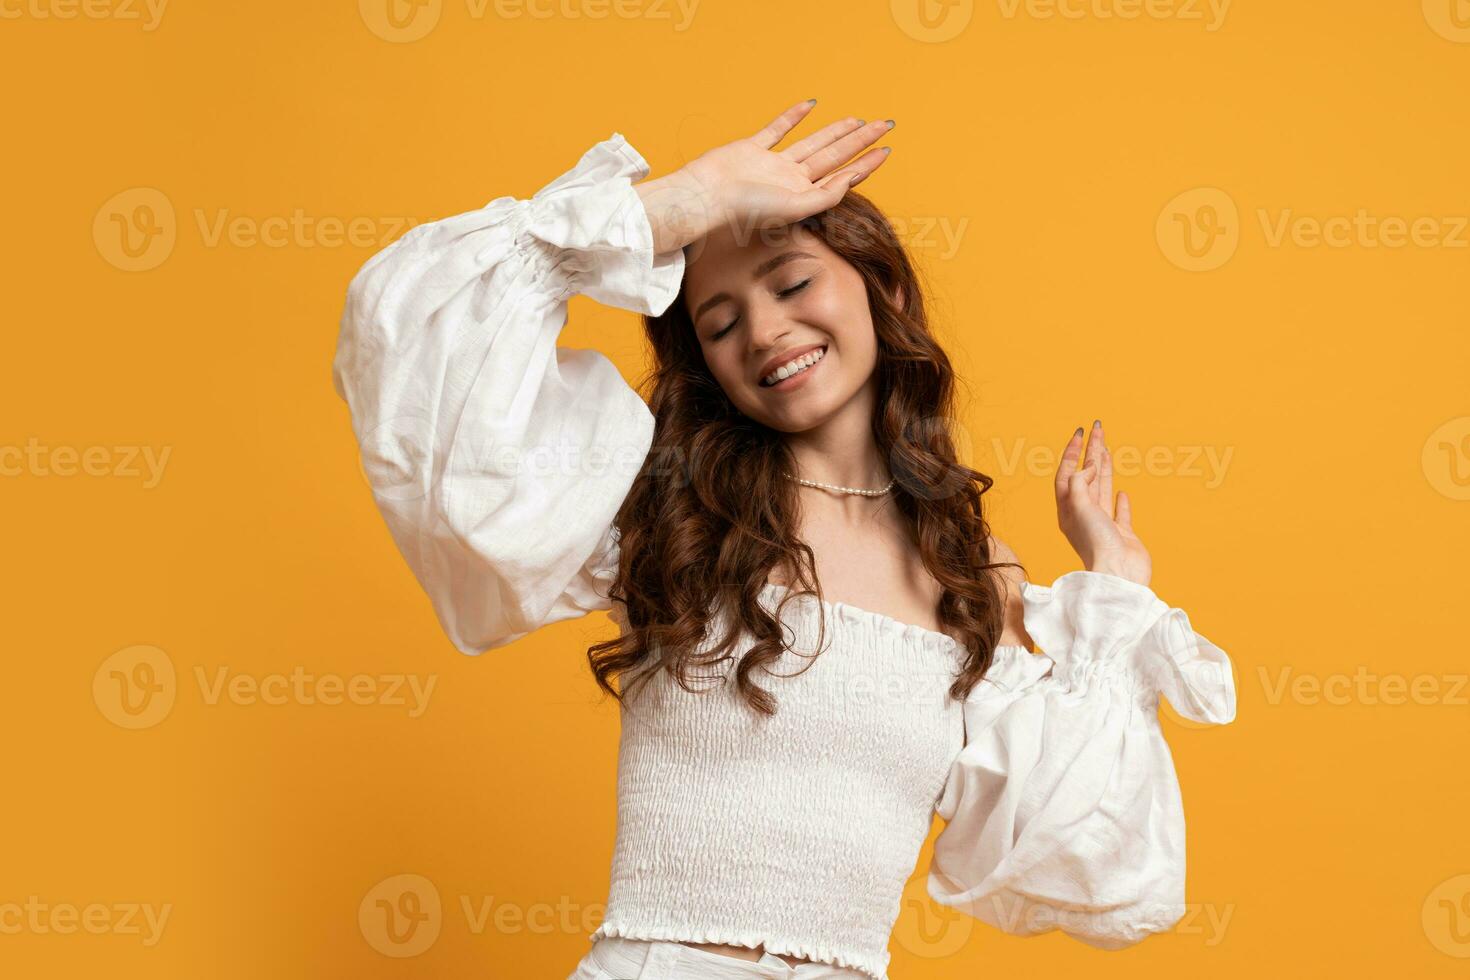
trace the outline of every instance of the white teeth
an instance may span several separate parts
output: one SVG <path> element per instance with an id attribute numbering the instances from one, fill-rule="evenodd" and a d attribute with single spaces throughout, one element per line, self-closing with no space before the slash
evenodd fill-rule
<path id="1" fill-rule="evenodd" d="M 826 348 L 818 348 L 783 365 L 761 380 L 764 384 L 770 385 L 787 378 L 805 369 L 820 360 L 824 353 Z"/>

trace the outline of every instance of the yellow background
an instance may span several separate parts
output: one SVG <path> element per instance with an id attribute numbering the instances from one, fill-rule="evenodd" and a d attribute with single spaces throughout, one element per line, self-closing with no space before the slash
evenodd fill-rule
<path id="1" fill-rule="evenodd" d="M 1470 535 L 1466 178 L 1470 3 L 1237 1 L 1220 18 L 1203 2 L 1027 4 L 804 3 L 636 2 L 477 9 L 460 0 L 386 9 L 387 0 L 169 4 L 157 20 L 132 0 L 3 0 L 0 57 L 5 96 L 3 431 L 1 484 L 7 677 L 0 691 L 6 766 L 0 903 L 42 904 L 52 919 L 0 933 L 0 975 L 11 977 L 565 977 L 602 914 L 613 837 L 617 712 L 592 685 L 582 650 L 612 632 L 604 615 L 557 625 L 477 660 L 449 646 L 374 508 L 329 370 L 347 280 L 403 227 L 535 191 L 616 129 L 664 173 L 711 145 L 749 134 L 802 97 L 821 99 L 805 132 L 845 114 L 897 119 L 891 160 L 862 188 L 899 223 L 931 281 L 937 325 L 972 393 L 964 415 L 972 463 L 998 478 L 990 520 L 1043 583 L 1077 566 L 1056 528 L 1049 459 L 1076 426 L 1101 416 L 1113 445 L 1154 461 L 1120 480 L 1156 562 L 1155 590 L 1235 659 L 1240 718 L 1223 730 L 1166 723 L 1186 800 L 1190 915 L 1175 933 L 1108 955 L 1056 934 L 1028 941 L 937 911 L 923 896 L 924 850 L 892 943 L 894 980 L 991 976 L 1464 976 L 1470 941 L 1464 558 Z M 298 671 L 339 680 L 409 675 L 435 686 L 426 708 L 209 695 L 218 676 L 261 680 Z M 375 895 L 401 875 L 423 875 L 442 902 L 432 942 L 411 957 L 381 954 L 370 936 Z M 599 347 L 636 377 L 643 351 L 635 316 L 576 298 L 562 344 Z M 107 692 L 150 664 L 168 711 L 129 729 Z M 1400 246 L 1342 222 L 1359 214 L 1427 225 Z M 161 232 L 140 255 L 122 252 L 119 220 Z M 170 912 L 160 937 L 127 922 L 129 903 Z M 100 934 L 52 928 L 92 906 Z M 1312 244 L 1311 223 L 1337 218 L 1336 245 Z M 356 242 L 341 241 L 325 218 L 359 222 Z M 170 454 L 151 482 L 142 451 Z"/>

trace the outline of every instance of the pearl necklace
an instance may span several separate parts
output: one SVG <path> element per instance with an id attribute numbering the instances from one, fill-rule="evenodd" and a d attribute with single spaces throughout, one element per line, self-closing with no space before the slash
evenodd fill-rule
<path id="1" fill-rule="evenodd" d="M 888 493 L 896 483 L 896 479 L 892 479 L 887 486 L 880 489 L 861 489 L 838 486 L 805 479 L 784 474 L 789 478 L 803 485 L 848 494 L 876 497 Z"/>

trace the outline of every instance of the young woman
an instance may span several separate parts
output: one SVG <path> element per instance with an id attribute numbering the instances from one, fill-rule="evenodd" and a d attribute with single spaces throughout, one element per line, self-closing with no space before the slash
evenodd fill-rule
<path id="1" fill-rule="evenodd" d="M 617 132 L 527 200 L 501 196 L 481 209 L 416 228 L 365 265 L 351 283 L 334 368 L 380 509 L 454 646 L 470 655 L 503 646 L 546 624 L 609 609 L 620 635 L 587 650 L 597 683 L 621 701 L 617 834 L 607 911 L 575 980 L 778 977 L 886 977 L 888 938 L 935 812 L 945 819 L 926 878 L 930 897 L 1017 935 L 1060 929 L 1096 947 L 1117 948 L 1171 927 L 1184 913 L 1184 827 L 1179 788 L 1155 710 L 1162 693 L 1183 716 L 1208 724 L 1231 721 L 1236 704 L 1228 657 L 1149 589 L 1150 560 L 1117 493 L 1101 424 L 1071 435 L 1055 478 L 1059 525 L 1084 565 L 1043 587 L 1027 582 L 1011 549 L 989 534 L 980 499 L 993 480 L 959 462 L 951 437 L 953 370 L 927 324 L 922 286 L 886 219 L 850 187 L 882 166 L 887 151 L 870 148 L 893 124 L 848 118 L 776 150 L 815 100 L 655 181 L 641 155 Z M 598 351 L 555 347 L 572 294 L 642 313 L 654 360 L 647 403 Z"/>

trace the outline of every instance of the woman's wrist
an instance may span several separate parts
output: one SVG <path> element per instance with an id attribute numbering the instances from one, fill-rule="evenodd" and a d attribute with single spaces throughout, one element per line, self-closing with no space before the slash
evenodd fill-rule
<path id="1" fill-rule="evenodd" d="M 652 234 L 655 255 L 682 248 L 707 235 L 718 222 L 718 209 L 711 192 L 688 170 L 682 169 L 664 176 L 644 181 L 634 186 L 644 206 Z"/>
<path id="2" fill-rule="evenodd" d="M 1151 576 L 1148 570 L 1132 567 L 1125 557 L 1109 553 L 1095 555 L 1088 561 L 1084 562 L 1084 569 L 1091 572 L 1112 575 L 1140 585 L 1148 586 Z"/>

